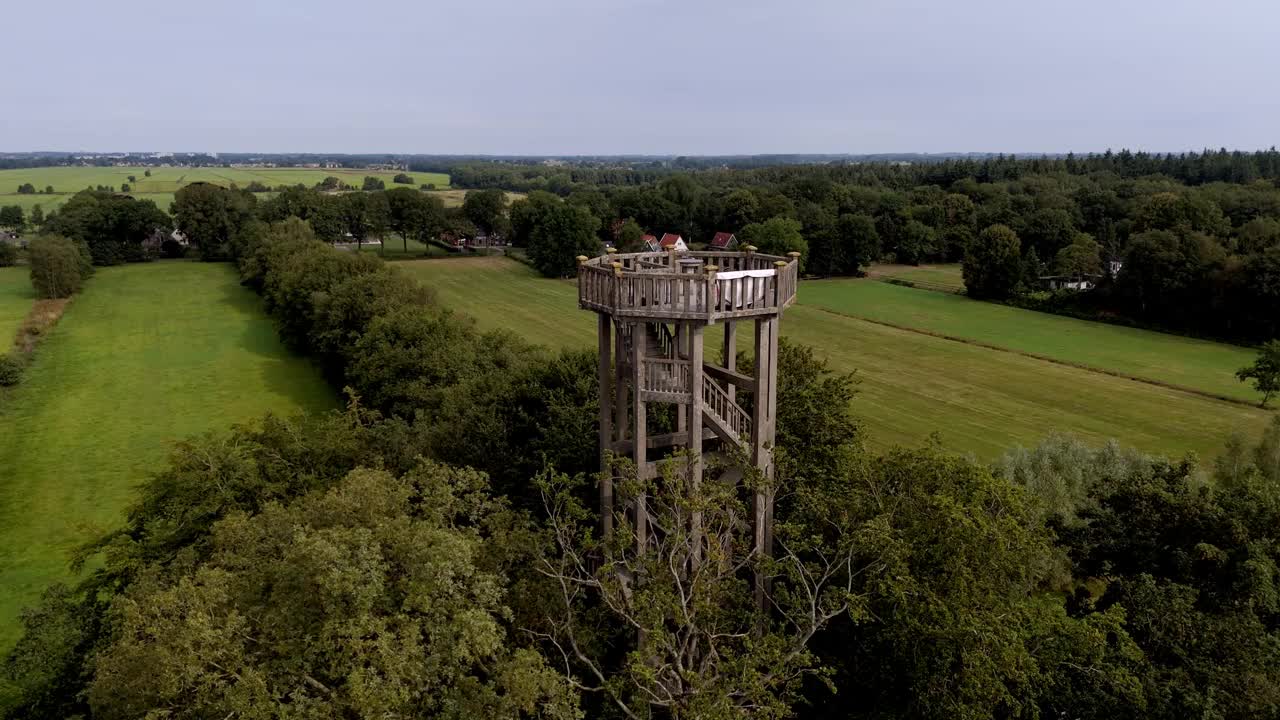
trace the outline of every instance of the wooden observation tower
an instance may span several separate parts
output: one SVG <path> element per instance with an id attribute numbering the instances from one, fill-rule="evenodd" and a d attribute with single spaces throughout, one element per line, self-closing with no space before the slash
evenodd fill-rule
<path id="1" fill-rule="evenodd" d="M 596 258 L 578 257 L 579 307 L 598 313 L 600 409 L 599 425 L 602 472 L 600 502 L 605 536 L 613 534 L 614 493 L 609 455 L 630 457 L 643 478 L 657 473 L 656 459 L 675 447 L 687 448 L 693 458 L 689 480 L 695 487 L 701 482 L 705 456 L 715 443 L 740 446 L 765 478 L 773 476 L 779 320 L 784 309 L 796 301 L 799 253 L 784 257 L 759 254 L 749 245 L 738 252 L 676 252 L 612 253 Z M 756 492 L 753 498 L 754 550 L 764 555 L 772 545 L 772 493 Z M 676 433 L 650 434 L 647 425 L 647 407 L 651 402 L 676 405 Z M 736 367 L 738 323 L 754 322 L 753 358 L 754 376 L 743 375 Z M 617 499 L 624 502 L 635 529 L 637 548 L 644 548 L 650 531 L 645 496 Z M 723 324 L 722 366 L 706 361 L 703 336 L 709 325 Z M 744 394 L 753 395 L 750 413 L 738 402 Z"/>

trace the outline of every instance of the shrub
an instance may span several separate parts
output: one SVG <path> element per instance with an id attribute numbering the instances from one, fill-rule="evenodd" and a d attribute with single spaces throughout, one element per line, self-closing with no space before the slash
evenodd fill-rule
<path id="1" fill-rule="evenodd" d="M 16 385 L 21 381 L 23 370 L 23 365 L 20 360 L 8 354 L 0 356 L 0 386 L 12 386 Z"/>
<path id="2" fill-rule="evenodd" d="M 0 242 L 0 267 L 10 267 L 16 265 L 18 257 L 18 252 L 15 246 L 6 242 Z"/>
<path id="3" fill-rule="evenodd" d="M 160 248 L 160 252 L 162 257 L 171 259 L 184 257 L 185 249 L 183 245 L 174 239 L 170 238 L 163 241 Z"/>
<path id="4" fill-rule="evenodd" d="M 412 177 L 403 173 L 401 173 L 394 176 L 393 182 L 399 184 L 407 184 L 411 185 L 416 183 L 415 182 Z"/>
<path id="5" fill-rule="evenodd" d="M 69 297 L 79 290 L 91 270 L 91 262 L 84 248 L 62 236 L 43 236 L 32 241 L 29 248 L 32 284 L 39 298 L 62 298 Z"/>

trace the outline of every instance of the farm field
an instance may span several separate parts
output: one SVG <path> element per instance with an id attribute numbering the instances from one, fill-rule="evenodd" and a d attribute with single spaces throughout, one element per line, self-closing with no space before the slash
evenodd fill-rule
<path id="1" fill-rule="evenodd" d="M 37 351 L 24 382 L 9 393 L 0 409 L 0 606 L 0 651 L 15 642 L 19 609 L 35 600 L 48 583 L 69 578 L 66 552 L 95 533 L 116 526 L 137 485 L 160 466 L 175 441 L 257 419 L 269 410 L 285 415 L 337 406 L 336 397 L 305 359 L 286 352 L 253 292 L 240 286 L 232 266 L 178 261 L 100 269 Z"/>
<path id="2" fill-rule="evenodd" d="M 14 340 L 16 334 L 36 298 L 29 279 L 29 268 L 22 266 L 0 268 L 0 354 L 7 353 Z"/>
<path id="3" fill-rule="evenodd" d="M 964 284 L 961 265 L 957 263 L 914 266 L 908 265 L 876 264 L 870 267 L 866 273 L 872 278 L 887 278 L 908 281 L 923 288 L 947 292 L 960 292 L 964 290 Z"/>
<path id="4" fill-rule="evenodd" d="M 1115 438 L 1148 452 L 1177 456 L 1193 451 L 1209 458 L 1217 454 L 1224 440 L 1235 430 L 1256 435 L 1270 418 L 1261 410 L 1020 355 L 885 326 L 833 313 L 813 304 L 814 282 L 801 283 L 799 304 L 787 312 L 782 321 L 783 335 L 814 347 L 839 371 L 856 371 L 861 383 L 854 410 L 865 420 L 869 443 L 876 448 L 919 444 L 937 430 L 947 446 L 991 461 L 1015 444 L 1032 445 L 1054 430 L 1070 431 L 1093 443 Z M 436 289 L 443 302 L 474 317 L 482 328 L 509 328 L 530 340 L 554 347 L 594 347 L 596 323 L 592 314 L 578 309 L 574 282 L 541 279 L 529 268 L 504 258 L 469 258 L 399 263 L 403 269 Z M 710 330 L 708 355 L 716 355 L 718 328 Z M 1031 322 L 1038 314 L 1026 311 L 1013 322 Z M 750 333 L 743 332 L 739 347 L 745 347 Z M 900 288 L 923 296 L 935 294 Z"/>
<path id="5" fill-rule="evenodd" d="M 1237 369 L 1251 363 L 1257 353 L 1249 348 L 1035 312 L 944 293 L 930 292 L 884 283 L 861 280 L 837 279 L 804 282 L 803 303 L 856 317 L 954 337 L 1151 380 L 1257 403 L 1262 396 L 1233 376 Z"/>
<path id="6" fill-rule="evenodd" d="M 175 192 L 185 185 L 199 181 L 225 185 L 236 184 L 243 187 L 256 180 L 269 186 L 301 184 L 312 186 L 329 176 L 334 176 L 358 188 L 366 176 L 380 177 L 389 189 L 397 186 L 391 181 L 398 171 L 354 169 L 178 167 L 151 167 L 152 177 L 145 177 L 145 167 L 44 167 L 26 169 L 0 170 L 0 205 L 18 205 L 28 211 L 38 203 L 46 213 L 58 207 L 79 191 L 100 185 L 113 186 L 118 190 L 126 183 L 131 185 L 130 194 L 140 199 L 152 199 L 161 209 L 168 210 Z M 455 201 L 446 193 L 463 191 L 449 191 L 449 176 L 441 173 L 406 173 L 416 180 L 415 188 L 433 183 L 447 205 Z M 33 195 L 16 193 L 17 187 L 30 182 L 39 192 Z M 55 188 L 53 196 L 42 192 L 47 186 Z M 128 176 L 136 176 L 136 182 L 129 184 Z M 258 199 L 265 199 L 271 195 L 261 193 Z M 461 204 L 461 195 L 455 202 Z"/>

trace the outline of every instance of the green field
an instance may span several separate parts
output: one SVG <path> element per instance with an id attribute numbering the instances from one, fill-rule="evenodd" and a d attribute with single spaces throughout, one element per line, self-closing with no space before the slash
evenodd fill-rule
<path id="1" fill-rule="evenodd" d="M 230 265 L 181 262 L 161 262 L 102 269 L 93 277 L 37 351 L 24 383 L 9 394 L 0 410 L 0 620 L 0 651 L 14 642 L 19 608 L 35 600 L 47 583 L 68 578 L 67 553 L 75 544 L 117 524 L 135 486 L 161 465 L 174 441 L 256 419 L 269 410 L 284 414 L 336 406 L 335 396 L 305 359 L 286 353 L 254 293 L 240 286 Z"/>
<path id="2" fill-rule="evenodd" d="M 801 304 L 787 311 L 782 321 L 783 335 L 816 348 L 837 370 L 856 371 L 862 382 L 854 410 L 865 420 L 870 444 L 877 448 L 918 444 L 936 430 L 949 447 L 994 460 L 1013 444 L 1034 444 L 1054 430 L 1070 431 L 1097 443 L 1114 437 L 1148 452 L 1179 456 L 1190 451 L 1213 457 L 1233 430 L 1257 434 L 1270 416 L 1253 408 L 1020 355 L 893 328 L 832 313 L 812 304 L 817 283 L 805 282 L 800 289 Z M 555 347 L 594 347 L 595 333 L 594 315 L 578 309 L 574 282 L 541 279 L 529 268 L 504 258 L 469 258 L 444 261 L 404 262 L 401 267 L 438 290 L 442 301 L 476 318 L 481 327 L 507 327 L 533 341 Z M 1013 310 L 1010 322 L 1033 325 L 1042 316 L 1029 311 Z M 941 295 L 901 287 L 901 291 L 929 297 Z M 1070 320 L 1083 326 L 1109 332 L 1110 327 Z M 863 281 L 874 288 L 900 289 L 882 283 Z M 1165 363 L 1175 367 L 1180 358 L 1170 356 Z M 1149 332 L 1153 343 L 1165 337 Z M 715 329 L 707 345 L 713 347 Z"/>
<path id="3" fill-rule="evenodd" d="M 359 189 L 366 175 L 384 179 L 388 189 L 396 187 L 392 180 L 398 171 L 355 169 L 175 167 L 151 167 L 152 177 L 145 177 L 145 167 L 44 167 L 0 171 L 0 205 L 18 205 L 27 210 L 37 204 L 46 212 L 59 206 L 79 191 L 100 185 L 113 186 L 119 191 L 132 175 L 138 179 L 131 186 L 130 194 L 140 199 L 150 199 L 163 209 L 168 210 L 177 189 L 194 182 L 209 182 L 226 186 L 234 183 L 243 187 L 256 180 L 269 186 L 303 184 L 311 187 L 331 175 Z M 440 173 L 411 173 L 416 183 L 413 188 L 433 183 L 448 204 L 449 175 Z M 17 187 L 30 182 L 39 192 L 34 195 L 17 195 Z M 56 194 L 43 194 L 43 190 L 51 184 Z M 259 195 L 260 200 L 271 196 L 265 193 Z"/>
<path id="4" fill-rule="evenodd" d="M 6 354 L 12 344 L 18 329 L 27 315 L 35 299 L 29 278 L 29 269 L 24 266 L 0 268 L 0 354 Z"/>
<path id="5" fill-rule="evenodd" d="M 945 335 L 1160 382 L 1168 383 L 1250 402 L 1260 402 L 1261 396 L 1234 377 L 1235 370 L 1252 362 L 1257 352 L 1243 347 L 1029 311 L 951 294 L 927 292 L 886 283 L 844 279 L 805 282 L 803 303 L 852 316 Z"/>
<path id="6" fill-rule="evenodd" d="M 945 264 L 914 266 L 902 265 L 876 264 L 867 270 L 869 276 L 879 279 L 886 278 L 908 281 L 923 288 L 947 292 L 960 292 L 964 290 L 961 264 Z"/>

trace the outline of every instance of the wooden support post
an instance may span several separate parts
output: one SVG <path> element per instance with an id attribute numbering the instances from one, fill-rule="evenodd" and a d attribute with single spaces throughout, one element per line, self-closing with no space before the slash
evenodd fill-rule
<path id="1" fill-rule="evenodd" d="M 610 460 L 610 446 L 613 436 L 612 429 L 611 346 L 612 337 L 611 316 L 600 312 L 598 330 L 598 380 L 600 388 L 599 429 L 601 472 L 599 489 L 600 495 L 600 513 L 602 521 L 602 536 L 607 539 L 611 537 L 613 529 L 613 494 L 612 471 Z"/>
<path id="2" fill-rule="evenodd" d="M 647 456 L 647 434 L 646 405 L 642 393 L 644 373 L 645 343 L 643 327 L 639 322 L 632 324 L 632 348 L 633 428 L 633 458 L 638 478 L 642 483 L 648 479 Z M 642 488 L 634 499 L 634 518 L 637 553 L 643 553 L 647 545 L 647 505 L 646 494 Z"/>
<path id="3" fill-rule="evenodd" d="M 731 371 L 736 371 L 736 321 L 729 320 L 724 323 L 724 331 L 722 355 L 723 367 Z M 732 383 L 726 383 L 726 389 L 729 399 L 736 402 L 736 386 Z"/>
<path id="4" fill-rule="evenodd" d="M 674 351 L 677 361 L 682 355 L 688 358 L 688 352 L 687 347 L 690 336 L 687 326 L 682 322 L 677 322 L 673 323 L 675 328 L 674 335 L 675 340 Z M 688 427 L 696 427 L 689 422 L 684 407 L 680 406 L 676 415 L 677 422 L 676 427 L 677 432 L 685 432 Z"/>
<path id="5" fill-rule="evenodd" d="M 688 407 L 688 426 L 690 430 L 689 450 L 691 457 L 691 464 L 689 470 L 689 488 L 695 494 L 699 493 L 702 480 L 703 462 L 702 430 L 703 426 L 703 393 L 704 325 L 690 325 L 690 350 L 689 355 L 690 367 L 691 401 Z M 700 511 L 693 511 L 690 520 L 690 529 L 693 546 L 691 557 L 691 563 L 694 569 L 702 562 L 702 515 Z"/>
<path id="6" fill-rule="evenodd" d="M 625 374 L 627 366 L 624 360 L 628 358 L 624 353 L 627 327 L 622 321 L 615 322 L 616 349 L 615 364 L 614 406 L 614 427 L 616 440 L 621 441 L 629 439 L 628 388 L 629 377 Z"/>
<path id="7" fill-rule="evenodd" d="M 773 374 L 771 364 L 773 339 L 770 335 L 771 327 L 769 320 L 760 318 L 755 324 L 754 359 L 756 365 L 753 398 L 753 415 L 750 460 L 763 477 L 771 463 L 765 443 L 768 437 L 768 400 Z M 753 517 L 753 552 L 762 560 L 766 551 L 766 528 L 768 521 L 768 499 L 765 487 L 757 487 L 753 493 L 752 511 Z M 765 576 L 761 573 L 756 573 L 754 591 L 757 607 L 763 610 L 767 607 Z"/>

